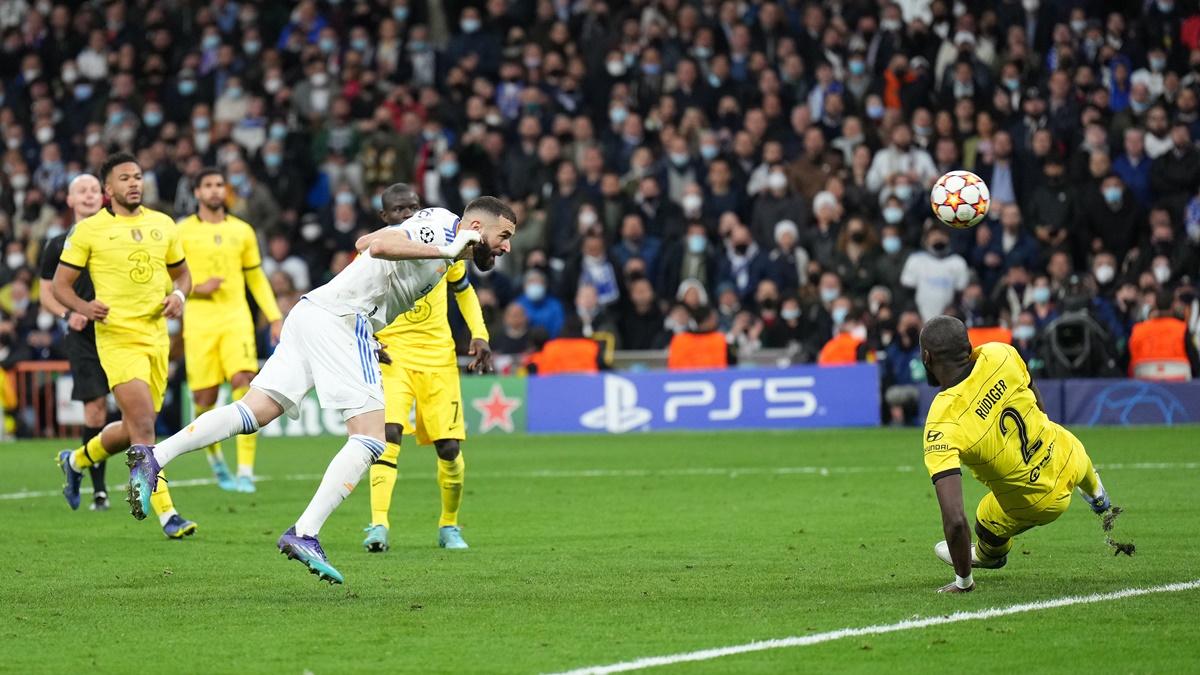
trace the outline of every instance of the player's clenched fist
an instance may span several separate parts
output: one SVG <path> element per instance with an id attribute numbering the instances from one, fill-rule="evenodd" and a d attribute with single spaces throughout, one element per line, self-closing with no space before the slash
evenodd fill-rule
<path id="1" fill-rule="evenodd" d="M 176 290 L 164 298 L 163 303 L 163 316 L 169 319 L 181 318 L 184 305 L 184 297 L 182 291 Z"/>
<path id="2" fill-rule="evenodd" d="M 481 241 L 481 236 L 478 231 L 467 229 L 459 231 L 452 242 L 444 246 L 438 247 L 439 252 L 443 258 L 452 259 L 457 259 L 463 252 L 467 246 Z"/>
<path id="3" fill-rule="evenodd" d="M 107 317 L 109 312 L 109 307 L 104 303 L 98 300 L 94 300 L 86 304 L 85 311 L 79 312 L 92 321 L 104 322 Z"/>

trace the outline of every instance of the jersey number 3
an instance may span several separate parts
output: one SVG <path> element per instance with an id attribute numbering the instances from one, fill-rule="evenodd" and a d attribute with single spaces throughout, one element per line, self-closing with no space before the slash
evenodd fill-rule
<path id="1" fill-rule="evenodd" d="M 1024 421 L 1018 412 L 1013 407 L 1008 407 L 1003 410 L 999 419 L 999 427 L 1001 434 L 1007 434 L 1006 420 L 1011 420 L 1017 431 L 1019 438 L 1023 461 L 1028 464 L 1032 458 L 1042 446 L 1042 441 L 1038 440 L 1031 446 L 1029 442 L 1028 433 Z"/>

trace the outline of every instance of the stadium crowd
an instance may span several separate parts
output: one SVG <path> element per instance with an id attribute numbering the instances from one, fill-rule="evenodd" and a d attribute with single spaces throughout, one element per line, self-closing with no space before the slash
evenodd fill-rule
<path id="1" fill-rule="evenodd" d="M 4 143 L 0 181 L 0 353 L 4 363 L 53 358 L 65 327 L 38 305 L 37 263 L 43 242 L 71 225 L 64 189 L 75 174 L 96 171 L 109 151 L 130 150 L 146 170 L 145 204 L 180 218 L 195 210 L 190 180 L 207 164 L 222 167 L 232 188 L 229 209 L 257 228 L 268 273 L 283 310 L 350 262 L 356 236 L 379 225 L 380 191 L 396 181 L 412 184 L 424 203 L 456 210 L 481 193 L 510 199 L 523 220 L 512 254 L 490 274 L 472 273 L 497 352 L 520 355 L 558 334 L 604 336 L 619 349 L 660 349 L 679 332 L 715 327 L 736 354 L 787 347 L 796 361 L 813 361 L 841 337 L 850 359 L 880 359 L 889 386 L 924 381 L 915 338 L 923 319 L 950 312 L 974 327 L 1001 327 L 1027 359 L 1050 374 L 1100 375 L 1121 373 L 1133 324 L 1166 313 L 1200 322 L 1195 287 L 1200 256 L 1200 13 L 1194 0 L 1125 3 L 1123 13 L 1091 0 L 916 1 L 554 0 L 350 0 L 294 3 L 6 0 L 0 3 L 0 125 Z M 933 225 L 927 190 L 940 173 L 964 167 L 988 181 L 993 201 L 988 221 L 968 232 Z M 1091 356 L 1075 358 L 1066 342 L 1090 337 Z"/>

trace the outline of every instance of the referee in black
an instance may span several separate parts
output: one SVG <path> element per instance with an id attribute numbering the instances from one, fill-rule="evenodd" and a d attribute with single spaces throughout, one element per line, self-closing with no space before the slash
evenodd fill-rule
<path id="1" fill-rule="evenodd" d="M 68 232 L 52 238 L 47 243 L 41 257 L 40 274 L 43 280 L 40 299 L 42 306 L 63 320 L 69 327 L 64 343 L 74 383 L 72 399 L 83 402 L 84 412 L 83 444 L 101 432 L 107 420 L 107 406 L 106 399 L 109 389 L 106 376 L 97 353 L 95 331 L 91 322 L 83 315 L 70 311 L 54 297 L 51 282 L 58 266 Z M 97 178 L 89 174 L 81 174 L 72 180 L 68 188 L 67 204 L 73 211 L 74 223 L 97 213 L 103 204 L 100 184 Z M 94 494 L 91 511 L 103 511 L 109 508 L 105 479 L 105 461 L 89 468 Z M 95 298 L 94 286 L 87 272 L 83 271 L 74 285 L 75 291 L 83 300 L 89 301 Z"/>

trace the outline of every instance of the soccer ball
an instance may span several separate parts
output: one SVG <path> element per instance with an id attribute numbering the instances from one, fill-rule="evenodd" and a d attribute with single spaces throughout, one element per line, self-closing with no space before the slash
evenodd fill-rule
<path id="1" fill-rule="evenodd" d="M 990 192 L 985 182 L 977 175 L 968 171 L 951 171 L 938 179 L 932 189 L 930 197 L 933 214 L 943 223 L 951 228 L 966 229 L 976 225 L 984 219 L 988 212 L 990 204 Z"/>

